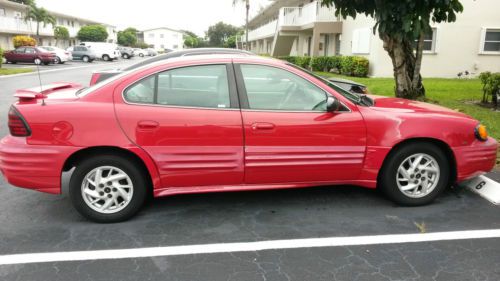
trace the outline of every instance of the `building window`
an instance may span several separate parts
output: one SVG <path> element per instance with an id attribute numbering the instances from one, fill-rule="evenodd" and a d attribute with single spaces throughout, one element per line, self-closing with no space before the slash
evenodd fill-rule
<path id="1" fill-rule="evenodd" d="M 428 53 L 435 53 L 436 51 L 436 42 L 437 30 L 436 28 L 432 28 L 432 30 L 428 32 L 424 35 L 424 43 L 423 52 Z M 416 49 L 418 42 L 418 40 L 415 40 L 415 44 L 414 48 Z"/>
<path id="2" fill-rule="evenodd" d="M 173 45 L 173 49 L 178 49 L 178 45 Z"/>
<path id="3" fill-rule="evenodd" d="M 154 38 L 154 33 L 151 33 L 147 36 L 150 38 Z"/>
<path id="4" fill-rule="evenodd" d="M 164 34 L 160 34 L 160 38 L 164 38 Z"/>
<path id="5" fill-rule="evenodd" d="M 14 11 L 14 18 L 19 19 L 23 18 L 22 13 L 17 11 Z"/>
<path id="6" fill-rule="evenodd" d="M 5 13 L 5 9 L 1 8 L 0 9 L 0 16 L 5 16 L 6 14 Z"/>
<path id="7" fill-rule="evenodd" d="M 370 52 L 370 38 L 372 34 L 372 29 L 370 28 L 360 28 L 362 29 L 357 29 L 353 31 L 352 46 L 352 53 L 355 54 L 369 54 Z"/>
<path id="8" fill-rule="evenodd" d="M 163 50 L 164 48 L 164 44 L 161 44 L 160 46 Z"/>
<path id="9" fill-rule="evenodd" d="M 482 34 L 483 32 L 482 37 L 481 52 L 484 53 L 496 53 L 500 54 L 500 28 L 498 29 L 488 29 L 484 28 Z"/>

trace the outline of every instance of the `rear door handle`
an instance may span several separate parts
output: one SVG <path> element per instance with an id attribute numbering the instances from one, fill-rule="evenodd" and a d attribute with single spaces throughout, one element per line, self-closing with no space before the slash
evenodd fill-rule
<path id="1" fill-rule="evenodd" d="M 252 130 L 273 130 L 275 127 L 275 125 L 271 123 L 253 123 L 252 126 Z"/>
<path id="2" fill-rule="evenodd" d="M 158 128 L 159 127 L 159 123 L 155 121 L 145 120 L 143 121 L 139 121 L 137 126 L 138 126 L 139 129 L 144 130 L 154 130 Z"/>

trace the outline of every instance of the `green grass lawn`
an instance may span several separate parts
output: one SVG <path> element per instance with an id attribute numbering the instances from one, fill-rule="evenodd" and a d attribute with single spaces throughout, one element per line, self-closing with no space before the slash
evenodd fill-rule
<path id="1" fill-rule="evenodd" d="M 479 79 L 453 79 L 431 78 L 427 78 L 423 80 L 426 91 L 426 98 L 433 102 L 446 107 L 460 111 L 473 117 L 478 120 L 486 126 L 490 135 L 500 141 L 500 112 L 496 112 L 478 105 L 475 103 L 481 100 L 482 96 L 482 86 Z M 378 95 L 389 96 L 394 96 L 394 78 L 360 78 L 343 76 L 322 72 L 318 72 L 319 75 L 326 76 L 332 76 L 352 80 L 366 85 L 371 93 Z"/>
<path id="2" fill-rule="evenodd" d="M 18 74 L 23 73 L 27 73 L 35 71 L 31 68 L 14 68 L 16 69 L 8 68 L 0 68 L 0 76 Z"/>

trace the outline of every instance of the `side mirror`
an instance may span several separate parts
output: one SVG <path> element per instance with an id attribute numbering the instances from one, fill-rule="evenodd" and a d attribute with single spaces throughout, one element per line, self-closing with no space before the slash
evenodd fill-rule
<path id="1" fill-rule="evenodd" d="M 334 112 L 339 110 L 341 105 L 338 99 L 332 96 L 328 96 L 326 102 L 326 106 L 327 112 Z"/>

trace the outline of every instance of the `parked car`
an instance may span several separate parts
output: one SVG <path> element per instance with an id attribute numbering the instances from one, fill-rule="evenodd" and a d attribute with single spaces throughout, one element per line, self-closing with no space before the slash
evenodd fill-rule
<path id="1" fill-rule="evenodd" d="M 96 57 L 101 59 L 105 61 L 111 61 L 120 58 L 121 54 L 118 48 L 117 44 L 112 43 L 98 42 L 81 42 L 80 44 L 81 46 L 85 46 L 89 48 L 95 53 Z"/>
<path id="2" fill-rule="evenodd" d="M 148 56 L 154 56 L 158 55 L 158 52 L 152 48 L 147 48 L 146 50 L 148 54 Z"/>
<path id="3" fill-rule="evenodd" d="M 74 46 L 67 48 L 67 51 L 71 53 L 73 61 L 74 60 L 83 60 L 81 61 L 86 62 L 90 63 L 96 59 L 96 54 L 91 50 L 87 47 L 83 46 Z"/>
<path id="4" fill-rule="evenodd" d="M 133 51 L 135 55 L 140 57 L 144 57 L 149 55 L 149 52 L 147 50 L 138 48 L 134 48 L 136 49 L 133 49 Z"/>
<path id="5" fill-rule="evenodd" d="M 180 51 L 177 51 L 166 54 L 162 54 L 155 57 L 146 59 L 123 69 L 115 69 L 109 70 L 95 71 L 92 75 L 90 83 L 91 86 L 107 79 L 125 71 L 129 71 L 150 64 L 160 61 L 166 60 L 174 58 L 186 56 L 203 55 L 215 55 L 230 54 L 251 55 L 255 55 L 252 53 L 247 51 L 235 49 L 223 48 L 198 48 L 194 49 L 188 49 Z"/>
<path id="6" fill-rule="evenodd" d="M 498 144 L 478 121 L 462 113 L 431 104 L 395 98 L 371 96 L 372 105 L 365 105 L 359 95 L 334 89 L 327 80 L 280 60 L 240 55 L 192 56 L 159 62 L 130 70 L 89 88 L 69 83 L 60 83 L 17 91 L 18 102 L 11 107 L 8 117 L 9 134 L 0 141 L 0 169 L 10 184 L 39 191 L 58 194 L 67 188 L 73 205 L 83 216 L 98 222 L 114 222 L 126 220 L 138 212 L 150 193 L 157 197 L 188 193 L 273 189 L 339 185 L 357 185 L 369 188 L 379 188 L 398 204 L 413 206 L 428 204 L 452 184 L 489 172 L 495 165 Z M 61 186 L 62 174 L 70 171 L 69 187 Z"/>
<path id="7" fill-rule="evenodd" d="M 41 46 L 38 48 L 41 48 L 49 52 L 55 53 L 56 57 L 54 62 L 58 64 L 63 64 L 68 61 L 72 60 L 72 58 L 71 53 L 63 49 L 57 47 L 49 46 Z"/>
<path id="8" fill-rule="evenodd" d="M 120 51 L 121 55 L 121 57 L 125 59 L 129 59 L 135 56 L 133 49 L 129 47 L 119 46 L 118 49 Z"/>
<path id="9" fill-rule="evenodd" d="M 24 47 L 19 47 L 14 50 L 6 52 L 4 54 L 5 59 L 7 63 L 12 63 L 14 64 L 18 62 L 29 63 L 33 63 L 37 65 L 43 64 L 47 65 L 55 62 L 56 56 L 54 52 L 50 52 L 44 49 L 39 47 L 23 46 Z"/>

